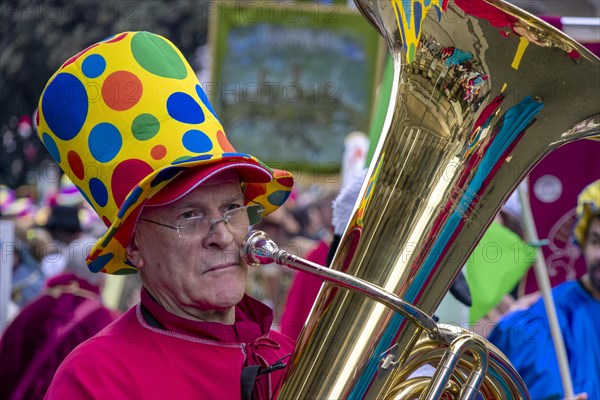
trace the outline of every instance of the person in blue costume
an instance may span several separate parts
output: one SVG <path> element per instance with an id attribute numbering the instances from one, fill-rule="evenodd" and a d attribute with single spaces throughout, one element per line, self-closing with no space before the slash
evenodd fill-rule
<path id="1" fill-rule="evenodd" d="M 555 287 L 552 292 L 568 358 L 574 393 L 579 393 L 576 399 L 600 399 L 600 207 L 600 179 L 587 186 L 578 197 L 577 220 L 574 230 L 575 239 L 581 247 L 587 270 L 586 274 L 578 280 L 565 282 Z M 501 350 L 515 366 L 528 388 L 532 399 L 562 399 L 564 395 L 558 365 L 543 301 L 541 298 L 529 308 L 508 314 L 502 319 L 491 333 L 489 340 Z"/>

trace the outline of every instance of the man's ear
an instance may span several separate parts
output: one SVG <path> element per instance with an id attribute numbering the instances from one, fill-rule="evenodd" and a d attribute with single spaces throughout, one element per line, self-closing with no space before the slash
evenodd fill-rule
<path id="1" fill-rule="evenodd" d="M 134 234 L 128 245 L 126 249 L 126 255 L 128 260 L 134 265 L 138 268 L 142 268 L 144 264 L 141 252 L 138 246 L 138 240 L 135 231 Z"/>

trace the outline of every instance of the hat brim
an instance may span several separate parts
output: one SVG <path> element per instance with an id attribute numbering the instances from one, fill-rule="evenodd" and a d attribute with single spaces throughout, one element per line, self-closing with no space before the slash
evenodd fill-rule
<path id="1" fill-rule="evenodd" d="M 246 202 L 251 202 L 262 205 L 265 209 L 262 215 L 267 215 L 274 211 L 287 200 L 293 186 L 293 175 L 287 171 L 271 169 L 253 157 L 242 153 L 228 153 L 206 160 L 186 162 L 155 171 L 142 180 L 126 197 L 117 215 L 109 226 L 107 232 L 98 240 L 88 256 L 88 266 L 91 271 L 118 275 L 136 273 L 138 269 L 127 260 L 126 248 L 133 234 L 137 220 L 144 206 L 155 206 L 168 204 L 179 199 L 215 175 L 227 170 L 234 170 L 239 174 Z"/>
<path id="2" fill-rule="evenodd" d="M 169 204 L 180 199 L 211 178 L 225 171 L 234 170 L 240 177 L 241 182 L 246 183 L 268 183 L 274 178 L 267 169 L 259 165 L 242 162 L 222 162 L 204 167 L 191 168 L 181 173 L 172 181 L 160 191 L 150 198 L 146 203 L 147 206 L 160 206 Z"/>

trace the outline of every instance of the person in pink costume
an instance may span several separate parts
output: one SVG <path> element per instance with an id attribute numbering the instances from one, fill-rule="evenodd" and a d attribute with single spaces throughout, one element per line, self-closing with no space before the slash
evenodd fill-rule
<path id="1" fill-rule="evenodd" d="M 26 399 L 40 399 L 44 396 L 57 369 L 66 356 L 78 345 L 100 331 L 117 318 L 117 314 L 103 305 L 100 295 L 100 287 L 98 282 L 87 280 L 86 271 L 67 271 L 50 279 L 41 295 L 21 311 L 0 338 L 0 398 L 13 400 Z"/>
<path id="2" fill-rule="evenodd" d="M 284 203 L 293 187 L 293 177 L 286 171 L 274 170 L 247 154 L 235 152 L 192 69 L 171 41 L 147 32 L 124 32 L 91 46 L 68 60 L 50 80 L 42 94 L 37 119 L 41 140 L 109 229 L 88 253 L 90 271 L 114 274 L 141 273 L 141 301 L 113 323 L 72 351 L 60 366 L 45 397 L 49 399 L 270 399 L 277 396 L 286 362 L 293 349 L 294 340 L 271 330 L 273 314 L 270 308 L 246 295 L 247 265 L 241 260 L 240 245 L 252 225 Z"/>

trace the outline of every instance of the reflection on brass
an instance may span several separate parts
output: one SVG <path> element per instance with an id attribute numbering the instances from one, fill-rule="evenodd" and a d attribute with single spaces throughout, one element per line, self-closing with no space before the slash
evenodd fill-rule
<path id="1" fill-rule="evenodd" d="M 600 86 L 600 60 L 571 39 L 517 8 L 499 0 L 450 0 L 445 8 L 435 1 L 421 24 L 405 20 L 406 15 L 422 16 L 424 0 L 405 2 L 385 0 L 356 0 L 358 9 L 387 42 L 394 64 L 394 82 L 387 118 L 361 193 L 330 268 L 374 285 L 431 316 L 502 204 L 534 165 L 549 152 L 570 141 L 599 136 L 600 100 L 596 89 Z M 447 398 L 472 397 L 476 390 L 464 389 L 473 381 L 486 399 L 530 398 L 522 380 L 505 357 L 493 346 L 460 327 L 438 326 L 445 333 L 433 340 L 427 332 L 373 298 L 325 282 L 290 360 L 279 398 L 290 399 L 431 398 L 442 392 Z M 452 373 L 433 372 L 444 363 L 453 365 Z M 397 12 L 399 3 L 414 9 Z M 454 348 L 462 356 L 454 357 L 447 351 Z M 404 37 L 411 37 L 412 46 L 405 45 Z"/>

